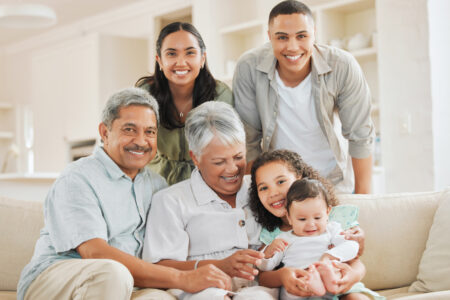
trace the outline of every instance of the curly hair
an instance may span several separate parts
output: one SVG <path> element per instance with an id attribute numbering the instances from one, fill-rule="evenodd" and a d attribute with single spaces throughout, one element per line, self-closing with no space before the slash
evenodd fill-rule
<path id="1" fill-rule="evenodd" d="M 295 152 L 287 150 L 274 150 L 276 151 L 266 152 L 262 154 L 253 162 L 251 170 L 251 182 L 249 190 L 249 205 L 255 217 L 256 221 L 269 231 L 273 231 L 276 228 L 282 226 L 282 219 L 273 215 L 264 207 L 259 198 L 258 193 L 256 179 L 256 171 L 261 167 L 271 162 L 279 162 L 283 163 L 287 166 L 288 170 L 295 174 L 297 178 L 304 178 L 315 179 L 321 182 L 326 187 L 331 206 L 335 206 L 339 204 L 335 194 L 333 185 L 327 180 L 320 176 L 318 172 L 303 161 L 300 155 Z"/>
<path id="2" fill-rule="evenodd" d="M 158 62 L 156 60 L 153 75 L 141 77 L 134 85 L 147 90 L 158 102 L 161 121 L 161 125 L 169 129 L 181 128 L 185 126 L 176 118 L 177 112 L 170 90 L 168 80 L 160 69 Z M 206 59 L 204 66 L 200 71 L 195 80 L 193 94 L 193 108 L 207 101 L 213 100 L 217 96 L 216 87 L 217 83 L 210 71 Z M 158 56 L 161 56 L 161 50 L 163 41 L 169 34 L 180 31 L 186 31 L 193 35 L 197 40 L 202 54 L 206 51 L 206 47 L 200 34 L 192 24 L 179 22 L 175 22 L 169 24 L 162 29 L 158 37 L 156 44 L 156 49 Z"/>

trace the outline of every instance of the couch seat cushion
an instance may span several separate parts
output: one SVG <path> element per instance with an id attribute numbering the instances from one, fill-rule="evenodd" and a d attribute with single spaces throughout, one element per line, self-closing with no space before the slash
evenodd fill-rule
<path id="1" fill-rule="evenodd" d="M 0 228 L 2 228 L 2 236 L 0 240 L 0 291 L 15 291 L 21 272 L 24 267 L 31 259 L 36 242 L 39 236 L 40 229 L 43 227 L 43 219 L 42 202 L 37 202 L 9 199 L 4 197 L 0 197 Z"/>

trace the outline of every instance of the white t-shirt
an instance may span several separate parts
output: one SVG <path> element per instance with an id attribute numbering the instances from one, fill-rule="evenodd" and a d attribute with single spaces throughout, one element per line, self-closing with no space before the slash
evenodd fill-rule
<path id="1" fill-rule="evenodd" d="M 303 160 L 317 170 L 324 177 L 328 175 L 336 166 L 336 160 L 332 151 L 317 119 L 317 115 L 311 90 L 311 72 L 297 87 L 287 87 L 280 78 L 278 72 L 275 72 L 276 79 L 278 86 L 279 104 L 278 102 L 279 112 L 277 118 L 277 126 L 274 132 L 271 147 L 273 149 L 286 149 L 297 152 L 302 156 Z"/>
<path id="2" fill-rule="evenodd" d="M 322 234 L 317 236 L 311 236 L 303 237 L 297 236 L 291 231 L 281 233 L 277 238 L 283 239 L 289 243 L 283 252 L 276 252 L 271 258 L 263 259 L 261 265 L 257 267 L 264 271 L 272 270 L 282 262 L 288 267 L 292 267 L 304 269 L 313 263 L 318 261 L 325 252 L 337 258 L 342 262 L 348 261 L 356 257 L 360 246 L 357 242 L 345 239 L 344 235 L 341 235 L 342 229 L 341 225 L 336 222 L 328 222 L 326 231 Z M 331 249 L 327 248 L 332 243 L 335 247 Z"/>

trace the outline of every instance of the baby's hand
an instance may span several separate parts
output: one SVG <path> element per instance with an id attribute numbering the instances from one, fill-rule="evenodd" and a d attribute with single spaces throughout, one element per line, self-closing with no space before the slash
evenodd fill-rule
<path id="1" fill-rule="evenodd" d="M 288 242 L 282 239 L 275 239 L 269 246 L 268 245 L 264 251 L 265 257 L 266 258 L 270 258 L 277 252 L 282 252 L 288 244 Z"/>

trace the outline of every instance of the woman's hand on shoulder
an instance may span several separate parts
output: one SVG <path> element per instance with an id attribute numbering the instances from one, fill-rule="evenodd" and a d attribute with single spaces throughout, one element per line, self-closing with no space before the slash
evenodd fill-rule
<path id="1" fill-rule="evenodd" d="M 277 239 L 276 239 L 269 245 L 264 249 L 265 258 L 271 258 L 277 252 L 283 252 L 286 247 L 288 244 L 288 242 L 283 239 L 279 238 Z"/>
<path id="2" fill-rule="evenodd" d="M 262 257 L 263 259 L 265 255 L 261 252 L 254 250 L 248 249 L 246 250 L 238 250 L 232 255 L 224 259 L 219 261 L 216 265 L 223 271 L 231 277 L 238 277 L 243 278 L 249 280 L 253 280 L 259 272 L 254 266 L 260 265 Z"/>
<path id="3" fill-rule="evenodd" d="M 179 287 L 183 290 L 190 293 L 194 293 L 198 292 L 207 288 L 214 287 L 227 290 L 231 290 L 232 286 L 231 282 L 231 278 L 224 272 L 212 264 L 208 264 L 195 270 L 183 271 L 183 277 L 180 281 L 181 286 Z"/>
<path id="4" fill-rule="evenodd" d="M 357 226 L 351 228 L 344 231 L 343 233 L 345 237 L 345 239 L 349 240 L 353 240 L 357 242 L 358 242 L 359 246 L 358 257 L 362 255 L 364 251 L 365 240 L 365 236 L 364 232 L 361 227 Z"/>

